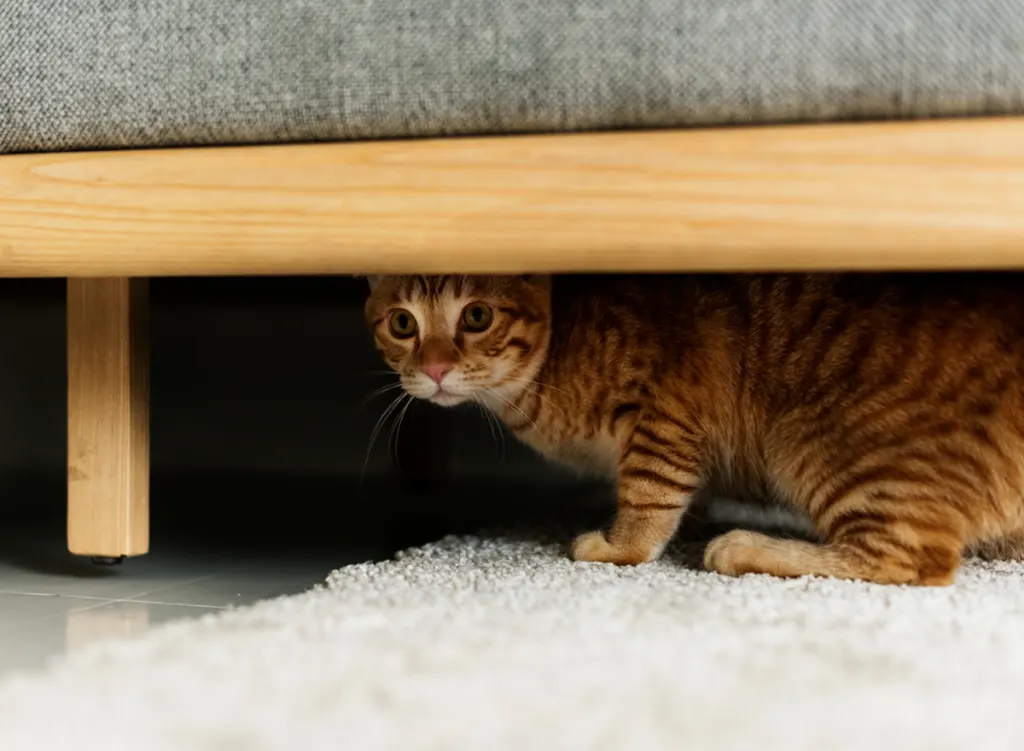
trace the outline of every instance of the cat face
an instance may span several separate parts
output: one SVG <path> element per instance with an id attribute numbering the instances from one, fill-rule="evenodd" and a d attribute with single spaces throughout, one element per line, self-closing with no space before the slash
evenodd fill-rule
<path id="1" fill-rule="evenodd" d="M 365 306 L 366 320 L 384 361 L 399 374 L 403 388 L 409 395 L 447 407 L 471 400 L 493 406 L 521 391 L 536 374 L 546 356 L 550 326 L 550 277 L 532 275 L 528 276 L 396 276 L 370 277 L 371 294 Z"/>

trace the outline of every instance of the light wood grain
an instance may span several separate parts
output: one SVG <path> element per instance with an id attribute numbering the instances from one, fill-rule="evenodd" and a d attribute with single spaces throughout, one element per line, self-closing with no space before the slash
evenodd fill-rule
<path id="1" fill-rule="evenodd" d="M 877 124 L 850 124 L 335 144 L 0 156 L 0 275 L 106 276 L 408 272 L 616 271 L 1012 267 L 1024 265 L 1024 118 Z"/>
<path id="2" fill-rule="evenodd" d="M 138 555 L 149 551 L 149 440 L 148 307 L 147 282 L 143 279 L 112 278 L 108 279 L 69 279 L 67 291 L 68 412 L 68 547 L 75 554 L 110 557 Z"/>

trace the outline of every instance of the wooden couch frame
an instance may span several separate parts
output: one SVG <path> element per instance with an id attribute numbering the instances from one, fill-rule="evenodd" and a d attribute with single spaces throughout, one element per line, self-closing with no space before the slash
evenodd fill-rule
<path id="1" fill-rule="evenodd" d="M 782 270 L 1010 269 L 1024 267 L 1024 117 L 897 123 L 818 125 L 638 132 L 0 156 L 0 277 L 67 277 L 68 391 L 68 543 L 72 553 L 115 559 L 148 551 L 149 425 L 146 279 L 153 276 L 389 273 L 650 272 Z"/>

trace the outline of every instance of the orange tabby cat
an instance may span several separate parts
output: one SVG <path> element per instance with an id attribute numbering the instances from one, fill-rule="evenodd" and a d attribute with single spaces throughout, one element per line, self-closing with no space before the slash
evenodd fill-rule
<path id="1" fill-rule="evenodd" d="M 445 406 L 474 401 L 495 412 L 519 438 L 549 458 L 617 481 L 618 513 L 609 531 L 584 533 L 571 546 L 575 560 L 633 564 L 656 559 L 674 533 L 695 491 L 715 471 L 749 488 L 762 489 L 809 516 L 822 542 L 777 539 L 749 531 L 734 530 L 709 543 L 705 567 L 724 574 L 814 575 L 936 586 L 950 583 L 965 551 L 1013 556 L 1024 529 L 1024 280 L 1016 275 L 807 275 L 515 277 L 418 276 L 373 278 L 365 313 L 378 347 L 410 395 Z"/>

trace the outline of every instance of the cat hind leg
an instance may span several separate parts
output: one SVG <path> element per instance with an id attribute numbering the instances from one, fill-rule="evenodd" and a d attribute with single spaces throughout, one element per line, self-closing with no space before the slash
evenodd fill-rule
<path id="1" fill-rule="evenodd" d="M 959 566 L 963 547 L 963 537 L 952 514 L 944 525 L 932 519 L 926 524 L 909 519 L 890 519 L 876 513 L 866 512 L 846 516 L 828 533 L 824 544 L 778 539 L 746 530 L 734 530 L 712 540 L 705 552 L 704 562 L 707 569 L 731 576 L 759 573 L 783 577 L 816 576 L 863 580 L 882 584 L 947 585 L 951 583 Z"/>

